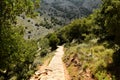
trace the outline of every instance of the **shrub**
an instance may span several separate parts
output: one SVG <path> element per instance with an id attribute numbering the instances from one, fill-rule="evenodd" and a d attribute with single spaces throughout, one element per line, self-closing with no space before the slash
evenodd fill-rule
<path id="1" fill-rule="evenodd" d="M 57 34 L 51 34 L 49 38 L 49 45 L 53 48 L 51 49 L 52 51 L 56 49 L 59 42 L 59 40 L 56 35 Z"/>
<path id="2" fill-rule="evenodd" d="M 47 55 L 48 51 L 45 49 L 41 51 L 40 55 L 41 57 L 45 57 Z"/>
<path id="3" fill-rule="evenodd" d="M 109 76 L 108 76 L 106 71 L 98 71 L 95 75 L 95 76 L 97 79 L 98 80 L 111 80 Z"/>

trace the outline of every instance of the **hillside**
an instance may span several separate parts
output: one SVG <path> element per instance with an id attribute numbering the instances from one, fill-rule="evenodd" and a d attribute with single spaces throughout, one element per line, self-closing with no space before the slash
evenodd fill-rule
<path id="1" fill-rule="evenodd" d="M 42 0 L 39 9 L 39 0 L 1 0 L 0 15 L 0 73 L 0 80 L 29 80 L 31 76 L 36 78 L 32 80 L 41 79 L 45 80 L 53 79 L 64 80 L 60 77 L 63 76 L 68 80 L 120 80 L 120 22 L 120 0 L 102 0 L 101 8 L 98 8 L 101 2 L 98 0 Z M 92 10 L 97 9 L 94 11 Z"/>
<path id="2" fill-rule="evenodd" d="M 56 30 L 62 26 L 63 26 L 71 22 L 72 20 L 77 19 L 83 17 L 85 17 L 92 13 L 93 10 L 99 7 L 99 6 L 101 2 L 100 0 L 73 0 L 75 1 L 71 0 L 49 0 L 51 1 L 47 0 L 41 0 L 40 7 L 37 11 L 40 12 L 37 17 L 33 18 L 28 17 L 24 14 L 21 14 L 21 15 L 17 17 L 17 21 L 18 25 L 24 26 L 25 30 L 23 31 L 25 31 L 24 35 L 24 39 L 38 39 L 48 34 L 49 33 L 54 32 L 52 31 Z"/>
<path id="3" fill-rule="evenodd" d="M 53 29 L 48 29 L 44 27 L 39 25 L 40 21 L 40 19 L 36 19 L 41 17 L 37 16 L 36 18 L 32 18 L 25 16 L 27 15 L 22 14 L 18 16 L 17 17 L 17 26 L 24 26 L 24 39 L 29 40 L 34 39 L 35 40 L 39 39 L 43 37 L 49 33 L 53 32 Z"/>
<path id="4" fill-rule="evenodd" d="M 47 27 L 49 26 L 50 27 L 57 27 L 62 26 L 71 22 L 69 21 L 73 21 L 72 20 L 87 16 L 92 13 L 94 9 L 98 8 L 101 3 L 101 0 L 41 0 L 40 8 L 37 10 L 40 12 L 40 16 L 45 19 L 42 20 L 44 20 L 42 24 L 41 25 L 47 26 L 44 24 L 48 24 Z"/>

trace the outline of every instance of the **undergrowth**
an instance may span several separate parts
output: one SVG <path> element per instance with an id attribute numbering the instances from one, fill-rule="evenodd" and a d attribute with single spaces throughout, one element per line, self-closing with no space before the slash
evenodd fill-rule
<path id="1" fill-rule="evenodd" d="M 99 80 L 114 80 L 114 75 L 111 75 L 109 71 L 107 71 L 107 67 L 109 63 L 110 65 L 113 61 L 112 57 L 114 52 L 115 52 L 115 50 L 111 48 L 109 48 L 104 44 L 108 44 L 107 42 L 101 43 L 103 44 L 97 44 L 99 43 L 91 44 L 90 42 L 88 43 L 76 44 L 76 45 L 74 44 L 69 47 L 65 48 L 65 54 L 63 58 L 64 63 L 65 62 L 72 79 L 77 80 L 83 80 L 87 79 L 92 80 L 90 79 Z M 74 69 L 74 73 L 73 71 Z"/>

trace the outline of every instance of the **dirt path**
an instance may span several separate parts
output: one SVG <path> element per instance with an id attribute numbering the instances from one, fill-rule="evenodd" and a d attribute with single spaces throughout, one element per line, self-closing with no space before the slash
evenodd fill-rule
<path id="1" fill-rule="evenodd" d="M 57 50 L 56 51 L 55 55 L 52 59 L 49 65 L 43 70 L 39 72 L 36 72 L 37 77 L 35 78 L 37 79 L 29 79 L 32 80 L 67 80 L 69 79 L 65 79 L 66 74 L 65 76 L 65 70 L 64 65 L 62 59 L 63 53 L 64 55 L 63 46 L 59 46 Z"/>

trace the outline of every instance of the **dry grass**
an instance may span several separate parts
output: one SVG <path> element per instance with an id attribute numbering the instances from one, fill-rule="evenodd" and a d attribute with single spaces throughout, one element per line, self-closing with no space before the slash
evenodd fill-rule
<path id="1" fill-rule="evenodd" d="M 89 74 L 85 71 L 88 69 L 90 70 L 89 75 L 90 75 L 89 79 L 91 79 L 94 78 L 92 79 L 103 80 L 105 77 L 105 80 L 110 80 L 112 76 L 109 74 L 108 73 L 106 67 L 107 69 L 108 64 L 112 63 L 113 61 L 112 57 L 114 52 L 114 50 L 112 49 L 107 48 L 102 45 L 104 44 L 97 45 L 99 44 L 95 44 L 91 46 L 91 44 L 86 44 L 86 46 L 84 42 L 84 45 L 78 44 L 80 45 L 74 46 L 70 46 L 70 47 L 66 49 L 65 54 L 63 60 L 65 62 L 68 69 L 69 73 L 72 77 L 75 80 L 82 79 L 82 80 L 86 79 L 86 76 L 83 75 Z M 80 75 L 79 77 L 75 75 Z"/>

